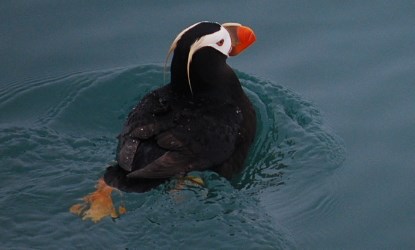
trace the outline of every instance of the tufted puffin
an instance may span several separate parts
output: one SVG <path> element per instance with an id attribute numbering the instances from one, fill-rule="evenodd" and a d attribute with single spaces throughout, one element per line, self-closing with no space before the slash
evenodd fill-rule
<path id="1" fill-rule="evenodd" d="M 173 53 L 171 65 L 171 79 L 170 83 L 147 94 L 130 113 L 122 131 L 118 137 L 117 163 L 106 170 L 104 180 L 109 185 L 124 191 L 145 192 L 172 177 L 181 177 L 192 171 L 212 170 L 229 179 L 242 170 L 249 148 L 253 141 L 256 130 L 256 117 L 254 108 L 242 88 L 240 82 L 232 68 L 226 62 L 228 56 L 234 56 L 240 53 L 254 42 L 256 38 L 251 28 L 235 23 L 199 22 L 183 30 L 174 40 L 170 48 L 167 58 Z"/>
<path id="2" fill-rule="evenodd" d="M 166 85 L 147 94 L 129 114 L 123 129 L 118 137 L 119 141 L 117 152 L 116 163 L 108 167 L 103 177 L 97 182 L 96 191 L 84 197 L 82 203 L 71 206 L 70 211 L 82 217 L 96 222 L 107 216 L 115 218 L 126 211 L 122 205 L 116 213 L 111 195 L 114 188 L 125 192 L 145 192 L 173 177 L 183 177 L 191 171 L 212 170 L 229 179 L 241 171 L 256 131 L 256 116 L 253 106 L 244 92 L 234 71 L 226 62 L 228 56 L 236 56 L 251 45 L 256 39 L 252 29 L 236 23 L 219 24 L 212 22 L 199 22 L 183 30 L 174 40 L 170 48 L 167 58 L 173 53 L 171 65 L 171 81 Z"/>

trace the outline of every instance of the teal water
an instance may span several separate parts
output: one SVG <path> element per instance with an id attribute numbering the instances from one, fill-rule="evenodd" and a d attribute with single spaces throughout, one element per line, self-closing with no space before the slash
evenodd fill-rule
<path id="1" fill-rule="evenodd" d="M 415 245 L 415 195 L 414 191 L 415 165 L 415 61 L 414 4 L 410 1 L 323 2 L 289 1 L 239 2 L 196 2 L 192 1 L 141 3 L 129 1 L 106 3 L 99 2 L 5 1 L 0 4 L 0 158 L 2 174 L 0 181 L 0 244 L 4 249 L 53 248 L 206 249 L 220 248 L 281 249 L 412 249 Z M 118 220 L 106 219 L 99 223 L 86 222 L 69 213 L 69 207 L 92 190 L 96 181 L 103 173 L 106 164 L 114 158 L 118 134 L 128 113 L 144 94 L 163 84 L 163 63 L 171 41 L 181 29 L 199 20 L 236 21 L 251 26 L 257 34 L 258 42 L 243 54 L 228 61 L 235 68 L 258 113 L 258 134 L 243 173 L 230 182 L 212 173 L 198 173 L 206 182 L 206 188 L 190 187 L 182 191 L 178 200 L 169 193 L 174 181 L 144 194 L 123 194 L 128 212 Z"/>
<path id="2" fill-rule="evenodd" d="M 287 229 L 277 223 L 261 203 L 261 199 L 267 195 L 278 198 L 278 193 L 293 192 L 278 209 L 293 213 L 284 206 L 298 202 L 298 193 L 290 189 L 308 186 L 313 196 L 301 201 L 304 206 L 324 206 L 319 200 L 330 201 L 329 193 L 320 187 L 344 160 L 344 149 L 340 139 L 323 128 L 319 111 L 309 103 L 288 89 L 239 72 L 240 79 L 257 110 L 259 123 L 258 137 L 249 158 L 246 171 L 231 183 L 213 173 L 198 173 L 207 183 L 206 188 L 188 188 L 181 193 L 179 201 L 168 192 L 175 186 L 171 183 L 147 194 L 124 194 L 128 213 L 115 223 L 110 218 L 96 225 L 83 221 L 68 213 L 68 208 L 87 193 L 92 191 L 96 181 L 103 173 L 106 163 L 113 159 L 117 142 L 115 138 L 125 118 L 136 102 L 146 93 L 163 84 L 163 66 L 148 65 L 104 71 L 79 73 L 40 81 L 26 82 L 24 91 L 19 91 L 17 86 L 7 86 L 12 98 L 5 93 L 1 108 L 3 114 L 7 114 L 7 123 L 2 124 L 0 135 L 2 147 L 3 176 L 6 181 L 2 186 L 4 228 L 16 228 L 2 234 L 6 247 L 44 246 L 46 239 L 52 237 L 55 243 L 48 242 L 48 247 L 57 248 L 62 245 L 85 247 L 136 247 L 144 248 L 161 247 L 184 247 L 199 243 L 202 248 L 228 247 L 283 248 L 296 246 Z M 318 182 L 319 192 L 312 192 Z M 93 233 L 85 235 L 92 229 Z M 16 213 L 16 208 L 22 209 Z"/>

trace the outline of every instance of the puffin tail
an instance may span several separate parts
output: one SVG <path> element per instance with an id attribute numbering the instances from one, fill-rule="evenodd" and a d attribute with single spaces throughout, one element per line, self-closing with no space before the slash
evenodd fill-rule
<path id="1" fill-rule="evenodd" d="M 124 192 L 134 192 L 141 193 L 146 192 L 158 186 L 166 181 L 166 179 L 139 179 L 133 178 L 133 179 L 126 177 L 130 172 L 124 170 L 116 161 L 112 161 L 114 162 L 109 163 L 104 174 L 103 178 L 106 184 L 114 188 Z"/>

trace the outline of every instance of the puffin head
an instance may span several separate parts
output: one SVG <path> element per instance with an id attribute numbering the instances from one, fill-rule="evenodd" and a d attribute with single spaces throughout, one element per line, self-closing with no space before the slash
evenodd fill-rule
<path id="1" fill-rule="evenodd" d="M 186 80 L 191 94 L 193 95 L 193 92 L 191 80 L 191 65 L 197 53 L 205 49 L 209 49 L 211 55 L 222 56 L 224 63 L 229 56 L 235 56 L 239 54 L 255 42 L 256 38 L 254 32 L 250 28 L 237 23 L 227 23 L 221 24 L 213 22 L 199 22 L 190 26 L 179 33 L 172 43 L 167 56 L 166 63 L 169 57 L 172 53 L 174 54 L 171 68 L 172 74 L 172 82 L 175 75 L 183 81 L 183 77 Z"/>

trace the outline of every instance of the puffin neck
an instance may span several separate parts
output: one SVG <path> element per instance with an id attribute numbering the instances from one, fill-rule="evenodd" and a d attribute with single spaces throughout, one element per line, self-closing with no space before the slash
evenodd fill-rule
<path id="1" fill-rule="evenodd" d="M 189 50 L 185 50 L 180 48 L 176 48 L 174 52 L 172 60 L 170 69 L 171 71 L 171 84 L 173 88 L 176 92 L 191 96 L 191 92 L 188 84 L 187 75 L 187 70 L 186 66 Z"/>
<path id="2" fill-rule="evenodd" d="M 176 53 L 174 54 L 171 66 L 171 82 L 173 89 L 179 93 L 185 93 L 185 94 L 193 97 L 204 96 L 215 96 L 218 98 L 228 98 L 236 94 L 239 94 L 242 90 L 238 79 L 233 71 L 226 62 L 227 57 L 213 48 L 209 47 L 206 47 L 199 50 L 194 54 L 190 67 L 190 76 L 193 94 L 191 93 L 187 76 L 187 57 L 181 57 L 182 53 Z"/>

